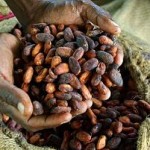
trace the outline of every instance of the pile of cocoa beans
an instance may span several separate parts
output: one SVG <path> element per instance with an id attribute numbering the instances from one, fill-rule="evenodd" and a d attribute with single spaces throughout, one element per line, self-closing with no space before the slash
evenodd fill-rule
<path id="1" fill-rule="evenodd" d="M 72 112 L 75 110 L 82 109 L 78 104 L 79 101 L 91 100 L 93 103 L 92 107 L 87 109 L 86 113 L 74 117 L 71 121 L 56 128 L 43 130 L 35 133 L 29 132 L 24 129 L 10 118 L 6 123 L 12 130 L 20 131 L 29 143 L 40 146 L 48 146 L 63 150 L 110 150 L 114 149 L 121 150 L 132 150 L 136 149 L 136 143 L 138 136 L 138 130 L 142 121 L 145 119 L 150 112 L 150 106 L 137 91 L 136 86 L 130 76 L 128 71 L 125 67 L 120 67 L 123 62 L 123 51 L 116 41 L 115 37 L 103 31 L 89 23 L 84 28 L 73 25 L 66 26 L 62 25 L 48 25 L 44 23 L 31 25 L 28 35 L 23 35 L 20 29 L 15 29 L 14 34 L 21 40 L 23 45 L 22 52 L 22 56 L 14 59 L 14 70 L 15 84 L 29 94 L 33 102 L 34 110 L 33 115 L 49 114 L 54 113 Z"/>
<path id="2" fill-rule="evenodd" d="M 26 92 L 27 92 L 33 101 L 34 110 L 33 115 L 40 115 L 47 112 L 52 114 L 68 112 L 75 112 L 75 115 L 80 113 L 75 111 L 80 110 L 79 101 L 91 101 L 93 91 L 97 91 L 99 96 L 99 100 L 106 100 L 110 98 L 111 94 L 110 87 L 115 86 L 123 86 L 123 81 L 120 72 L 117 70 L 123 61 L 123 51 L 120 46 L 116 42 L 115 37 L 109 34 L 102 31 L 91 24 L 90 23 L 85 26 L 85 29 L 81 29 L 77 26 L 73 25 L 68 26 L 60 25 L 48 25 L 44 23 L 39 24 L 33 24 L 30 28 L 29 34 L 23 36 L 20 30 L 16 29 L 14 32 L 17 37 L 23 41 L 24 45 L 22 52 L 22 57 L 14 59 L 15 69 L 14 74 L 19 76 L 23 75 L 22 80 L 17 77 L 21 82 L 18 86 Z"/>

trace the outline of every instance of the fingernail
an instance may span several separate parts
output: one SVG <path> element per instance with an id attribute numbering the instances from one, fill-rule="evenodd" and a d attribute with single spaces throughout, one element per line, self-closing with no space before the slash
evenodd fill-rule
<path id="1" fill-rule="evenodd" d="M 18 103 L 17 109 L 18 107 L 18 110 L 22 113 L 20 114 L 24 114 L 24 105 L 22 103 Z"/>

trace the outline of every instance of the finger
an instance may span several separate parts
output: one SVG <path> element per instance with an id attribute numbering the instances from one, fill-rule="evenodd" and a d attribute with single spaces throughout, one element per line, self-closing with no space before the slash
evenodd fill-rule
<path id="1" fill-rule="evenodd" d="M 32 118 L 28 120 L 27 125 L 27 127 L 26 128 L 31 131 L 35 132 L 36 131 L 50 128 L 54 128 L 61 125 L 62 124 L 69 122 L 72 118 L 72 115 L 69 113 L 64 113 L 62 114 L 56 114 L 49 116 L 44 115 L 32 117 Z"/>
<path id="2" fill-rule="evenodd" d="M 114 35 L 116 35 L 120 34 L 121 30 L 119 26 L 114 22 L 111 20 L 110 15 L 101 8 L 93 3 L 89 5 L 86 6 L 88 7 L 85 7 L 82 13 L 82 14 L 84 18 L 84 19 L 89 20 L 96 25 L 97 25 L 103 30 Z"/>
<path id="3" fill-rule="evenodd" d="M 80 108 L 79 106 L 77 110 L 72 110 L 71 113 L 74 117 L 75 116 L 85 113 L 87 109 L 87 105 L 86 102 L 83 101 L 79 102 L 79 104 Z"/>
<path id="4" fill-rule="evenodd" d="M 0 95 L 1 99 L 0 100 L 4 102 L 9 105 L 11 105 L 17 109 L 18 109 L 18 111 L 28 119 L 31 117 L 33 111 L 33 107 L 29 97 L 25 92 L 11 84 L 6 81 L 2 79 L 0 79 Z M 5 109 L 9 109 L 7 106 Z"/>

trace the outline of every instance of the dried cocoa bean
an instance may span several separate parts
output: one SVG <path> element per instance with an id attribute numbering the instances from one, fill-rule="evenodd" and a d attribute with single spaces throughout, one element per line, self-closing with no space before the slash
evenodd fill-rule
<path id="1" fill-rule="evenodd" d="M 102 101 L 99 100 L 95 98 L 92 98 L 93 104 L 96 108 L 100 108 L 102 105 Z"/>
<path id="2" fill-rule="evenodd" d="M 72 31 L 70 27 L 66 27 L 68 28 L 65 28 L 64 32 L 64 36 L 65 40 L 69 42 L 73 40 L 74 38 L 73 32 Z"/>
<path id="3" fill-rule="evenodd" d="M 30 66 L 30 68 L 29 66 L 24 74 L 23 79 L 23 81 L 24 83 L 29 84 L 31 82 L 34 72 L 34 70 L 32 66 Z"/>
<path id="4" fill-rule="evenodd" d="M 105 135 L 101 135 L 98 140 L 97 145 L 97 150 L 101 150 L 101 149 L 105 148 L 106 144 L 107 137 Z"/>
<path id="5" fill-rule="evenodd" d="M 79 79 L 82 84 L 86 84 L 91 74 L 90 71 L 85 71 L 87 72 L 84 72 L 81 74 Z"/>
<path id="6" fill-rule="evenodd" d="M 85 54 L 85 55 L 88 59 L 93 58 L 97 57 L 96 56 L 96 51 L 94 50 L 89 50 L 91 51 L 87 51 Z"/>
<path id="7" fill-rule="evenodd" d="M 106 146 L 110 149 L 115 149 L 119 146 L 121 142 L 121 138 L 119 137 L 113 137 L 109 140 L 108 141 Z"/>
<path id="8" fill-rule="evenodd" d="M 52 34 L 48 33 L 37 33 L 36 35 L 36 39 L 39 43 L 40 42 L 53 41 L 54 40 L 54 36 Z"/>
<path id="9" fill-rule="evenodd" d="M 92 58 L 90 59 L 83 64 L 83 70 L 86 71 L 90 71 L 94 69 L 98 66 L 98 60 L 96 58 Z"/>
<path id="10" fill-rule="evenodd" d="M 51 26 L 50 24 L 50 29 L 53 36 L 56 36 L 57 34 L 57 30 L 56 26 L 52 24 Z"/>
<path id="11" fill-rule="evenodd" d="M 69 147 L 73 150 L 82 150 L 82 145 L 80 141 L 74 138 L 75 139 L 70 140 Z"/>
<path id="12" fill-rule="evenodd" d="M 82 97 L 81 94 L 77 93 L 79 92 L 72 91 L 74 92 L 70 92 L 71 96 L 72 96 L 72 100 L 75 100 L 82 101 Z"/>
<path id="13" fill-rule="evenodd" d="M 91 81 L 91 85 L 94 86 L 96 86 L 100 83 L 101 79 L 101 75 L 95 73 L 92 77 Z"/>
<path id="14" fill-rule="evenodd" d="M 77 131 L 76 138 L 82 142 L 87 142 L 91 140 L 91 135 L 84 131 L 79 131 L 78 133 Z"/>
<path id="15" fill-rule="evenodd" d="M 136 114 L 128 114 L 127 116 L 129 117 L 132 122 L 141 122 L 142 121 L 142 117 Z"/>
<path id="16" fill-rule="evenodd" d="M 83 51 L 88 51 L 89 48 L 88 43 L 85 37 L 86 36 L 80 35 L 76 37 L 76 40 L 78 47 L 81 47 L 85 50 Z"/>
<path id="17" fill-rule="evenodd" d="M 59 86 L 59 90 L 62 92 L 69 92 L 73 91 L 73 89 L 71 85 L 67 84 L 60 84 Z"/>
<path id="18" fill-rule="evenodd" d="M 81 68 L 79 63 L 74 57 L 70 57 L 69 60 L 69 67 L 73 74 L 74 73 L 76 75 L 77 75 L 81 72 Z"/>
<path id="19" fill-rule="evenodd" d="M 36 75 L 35 81 L 38 83 L 42 82 L 42 81 L 46 76 L 48 72 L 48 69 L 47 68 L 43 68 L 39 73 L 37 77 Z"/>
<path id="20" fill-rule="evenodd" d="M 38 116 L 36 115 L 41 115 L 45 112 L 44 111 L 43 107 L 41 103 L 37 101 L 33 101 L 33 115 Z"/>
<path id="21" fill-rule="evenodd" d="M 41 43 L 37 43 L 39 44 L 35 44 L 37 45 L 33 48 L 32 53 L 32 57 L 34 57 L 42 50 L 43 44 Z"/>
<path id="22" fill-rule="evenodd" d="M 54 56 L 51 61 L 51 68 L 54 68 L 62 62 L 62 60 L 60 56 Z"/>
<path id="23" fill-rule="evenodd" d="M 118 122 L 114 122 L 113 129 L 114 133 L 118 134 L 122 132 L 123 126 L 123 124 L 121 122 L 117 121 Z"/>
<path id="24" fill-rule="evenodd" d="M 113 41 L 109 38 L 107 36 L 103 35 L 104 36 L 100 36 L 99 39 L 100 44 L 111 45 L 113 45 Z"/>
<path id="25" fill-rule="evenodd" d="M 82 85 L 81 88 L 81 92 L 85 99 L 90 100 L 91 100 L 92 96 L 89 91 L 87 87 L 85 86 L 87 85 Z"/>
<path id="26" fill-rule="evenodd" d="M 87 39 L 88 45 L 90 50 L 94 49 L 96 47 L 95 43 L 90 37 L 86 36 L 85 35 L 86 41 Z"/>
<path id="27" fill-rule="evenodd" d="M 104 74 L 106 70 L 106 66 L 105 63 L 101 62 L 100 62 L 97 67 L 96 70 L 96 71 L 99 75 L 103 75 Z"/>
<path id="28" fill-rule="evenodd" d="M 56 90 L 55 84 L 53 83 L 47 83 L 45 89 L 46 92 L 49 93 L 54 93 Z"/>
<path id="29" fill-rule="evenodd" d="M 84 53 L 84 49 L 81 47 L 79 47 L 79 48 L 75 50 L 72 56 L 77 60 L 81 59 L 83 57 Z"/>
<path id="30" fill-rule="evenodd" d="M 127 116 L 120 116 L 119 119 L 119 121 L 123 123 L 123 124 L 130 123 L 130 118 Z"/>
<path id="31" fill-rule="evenodd" d="M 72 49 L 73 50 L 77 49 L 76 48 L 76 42 L 68 42 L 66 43 L 62 46 L 67 47 L 68 47 Z"/>
<path id="32" fill-rule="evenodd" d="M 74 129 L 79 129 L 83 126 L 82 125 L 83 120 L 74 120 L 76 121 L 72 121 L 71 124 L 71 128 Z"/>
<path id="33" fill-rule="evenodd" d="M 100 131 L 102 127 L 102 124 L 100 123 L 98 123 L 92 127 L 91 131 L 92 135 L 98 134 Z"/>
<path id="34" fill-rule="evenodd" d="M 56 90 L 55 95 L 58 99 L 65 100 L 70 100 L 72 97 L 70 93 L 66 93 L 58 91 L 57 92 Z"/>
<path id="35" fill-rule="evenodd" d="M 72 55 L 73 51 L 71 48 L 67 47 L 58 47 L 56 50 L 56 55 L 59 55 L 61 57 L 70 57 Z"/>
<path id="36" fill-rule="evenodd" d="M 42 65 L 44 62 L 44 54 L 43 53 L 39 53 L 35 56 L 34 60 L 34 64 L 38 66 Z"/>
<path id="37" fill-rule="evenodd" d="M 108 74 L 109 74 L 109 78 L 110 78 L 112 82 L 118 86 L 123 86 L 123 80 L 121 74 L 115 69 L 111 69 Z"/>
<path id="38" fill-rule="evenodd" d="M 88 144 L 85 148 L 85 150 L 96 150 L 96 147 L 94 143 L 92 143 Z"/>
<path id="39" fill-rule="evenodd" d="M 60 75 L 66 73 L 70 72 L 69 71 L 69 67 L 67 63 L 61 63 L 55 67 L 54 72 L 56 75 Z"/>
<path id="40" fill-rule="evenodd" d="M 71 111 L 71 108 L 69 107 L 57 106 L 58 107 L 53 107 L 50 112 L 52 114 L 57 114 L 69 112 Z"/>
<path id="41" fill-rule="evenodd" d="M 111 54 L 108 53 L 103 51 L 97 51 L 97 58 L 101 61 L 108 65 L 113 63 L 114 60 Z"/>

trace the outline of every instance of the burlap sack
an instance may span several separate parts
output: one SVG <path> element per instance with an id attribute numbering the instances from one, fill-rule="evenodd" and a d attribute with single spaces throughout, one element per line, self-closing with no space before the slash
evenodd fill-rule
<path id="1" fill-rule="evenodd" d="M 150 39 L 148 34 L 150 33 L 150 9 L 149 11 L 150 1 L 148 0 L 131 0 L 133 1 L 127 0 L 116 0 L 103 7 L 108 10 L 112 13 L 113 17 L 118 24 L 120 24 L 120 25 L 123 30 L 123 31 L 119 38 L 120 44 L 121 42 L 124 47 L 125 51 L 125 64 L 131 73 L 131 74 L 135 81 L 136 81 L 139 92 L 143 94 L 145 98 L 146 101 L 150 102 L 150 47 L 149 43 L 148 43 Z M 15 133 L 11 131 L 1 122 L 0 131 L 0 150 L 53 150 L 53 148 L 41 148 L 28 144 L 22 137 L 20 133 Z M 143 123 L 142 123 L 140 128 L 139 133 L 137 144 L 137 150 L 149 150 L 150 148 L 150 119 L 147 117 Z M 100 2 L 96 1 L 97 5 Z"/>

